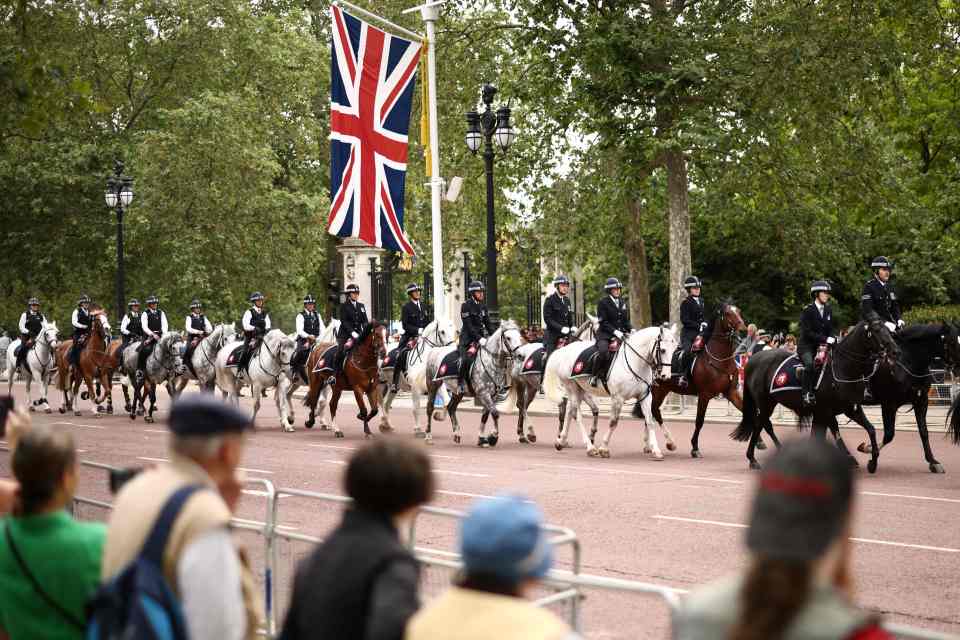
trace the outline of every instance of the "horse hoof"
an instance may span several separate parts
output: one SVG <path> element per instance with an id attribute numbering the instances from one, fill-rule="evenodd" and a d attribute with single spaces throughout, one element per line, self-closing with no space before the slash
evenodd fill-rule
<path id="1" fill-rule="evenodd" d="M 137 408 L 136 415 L 139 416 L 143 416 L 144 414 L 144 409 L 140 408 L 138 410 Z"/>
<path id="2" fill-rule="evenodd" d="M 518 442 L 522 444 L 529 444 L 529 442 L 527 438 L 525 436 L 521 435 L 518 439 Z"/>
<path id="3" fill-rule="evenodd" d="M 320 427 L 320 431 L 328 431 L 332 428 L 329 425 L 322 423 Z"/>
<path id="4" fill-rule="evenodd" d="M 374 439 L 374 434 L 368 432 L 364 434 L 364 439 L 369 440 Z"/>
<path id="5" fill-rule="evenodd" d="M 652 452 L 652 450 L 650 446 L 649 445 L 645 445 L 643 451 L 644 454 L 651 454 Z"/>
<path id="6" fill-rule="evenodd" d="M 877 467 L 878 466 L 876 461 L 871 459 L 867 464 L 867 469 L 870 474 L 872 474 L 876 473 Z"/>
<path id="7" fill-rule="evenodd" d="M 495 434 L 493 435 L 488 436 L 487 441 L 487 442 L 490 447 L 494 447 L 498 444 L 499 436 Z"/>
<path id="8" fill-rule="evenodd" d="M 60 407 L 58 410 L 60 414 L 65 414 L 66 411 L 64 407 Z"/>
<path id="9" fill-rule="evenodd" d="M 691 451 L 691 457 L 697 459 L 702 458 L 702 453 L 697 449 L 695 449 Z"/>
<path id="10" fill-rule="evenodd" d="M 426 435 L 426 434 L 422 429 L 416 428 L 414 431 L 413 436 L 414 434 L 415 439 L 424 439 Z"/>
<path id="11" fill-rule="evenodd" d="M 605 447 L 602 447 L 598 449 L 600 457 L 603 458 L 610 458 L 611 454 L 609 449 Z"/>
<path id="12" fill-rule="evenodd" d="M 756 471 L 762 470 L 762 468 L 760 464 L 756 461 L 752 459 L 749 463 L 749 468 L 752 470 L 758 470 Z"/>
<path id="13" fill-rule="evenodd" d="M 676 450 L 677 448 L 675 443 L 671 442 L 667 442 L 666 445 L 667 450 L 672 452 Z"/>
<path id="14" fill-rule="evenodd" d="M 305 428 L 310 429 L 312 429 L 315 423 L 315 419 L 307 419 L 304 424 Z"/>
<path id="15" fill-rule="evenodd" d="M 600 457 L 600 454 L 598 449 L 594 447 L 592 447 L 587 450 L 587 455 L 590 457 Z"/>
<path id="16" fill-rule="evenodd" d="M 378 407 L 374 407 L 367 419 L 368 421 L 371 420 L 379 414 L 379 409 Z"/>
<path id="17" fill-rule="evenodd" d="M 367 421 L 367 417 L 362 413 L 358 413 L 357 416 L 357 420 L 359 421 L 363 421 L 363 422 Z"/>
<path id="18" fill-rule="evenodd" d="M 480 447 L 485 447 L 487 444 L 486 440 L 484 437 L 480 436 L 478 439 L 477 446 Z"/>
<path id="19" fill-rule="evenodd" d="M 344 438 L 344 435 L 342 431 L 337 430 L 337 431 L 334 432 L 334 437 L 340 439 Z"/>
<path id="20" fill-rule="evenodd" d="M 761 450 L 766 450 L 767 446 L 763 440 L 759 440 L 756 445 L 756 449 Z"/>
<path id="21" fill-rule="evenodd" d="M 150 416 L 146 416 L 144 419 L 145 422 L 149 424 L 153 424 L 154 422 L 154 418 Z"/>
<path id="22" fill-rule="evenodd" d="M 385 434 L 392 433 L 396 430 L 393 427 L 385 423 L 381 423 L 379 426 L 379 431 Z"/>
<path id="23" fill-rule="evenodd" d="M 555 448 L 558 452 L 562 452 L 564 447 L 563 443 L 559 441 L 555 442 Z"/>
<path id="24" fill-rule="evenodd" d="M 872 454 L 872 448 L 870 444 L 863 442 L 858 445 L 857 450 L 858 452 L 866 454 Z"/>
<path id="25" fill-rule="evenodd" d="M 81 391 L 81 399 L 85 400 L 89 400 L 89 394 L 87 391 L 83 391 L 82 393 Z"/>
<path id="26" fill-rule="evenodd" d="M 129 413 L 132 411 L 131 406 L 129 403 L 127 404 L 125 404 L 125 412 Z"/>
<path id="27" fill-rule="evenodd" d="M 78 410 L 76 410 L 73 412 L 74 416 L 78 417 L 82 416 L 82 412 Z"/>
<path id="28" fill-rule="evenodd" d="M 932 473 L 939 474 L 944 474 L 945 470 L 942 464 L 938 462 L 929 464 L 929 468 Z"/>
<path id="29" fill-rule="evenodd" d="M 36 410 L 36 408 L 32 405 L 28 408 L 29 412 L 35 412 Z"/>
<path id="30" fill-rule="evenodd" d="M 100 414 L 105 412 L 105 408 L 102 406 L 98 405 L 96 409 L 97 413 Z"/>
<path id="31" fill-rule="evenodd" d="M 52 409 L 48 407 L 44 411 L 45 414 L 50 414 L 52 413 Z"/>
<path id="32" fill-rule="evenodd" d="M 527 436 L 527 438 L 531 444 L 535 443 L 537 442 L 537 438 L 535 434 L 532 433 Z"/>
<path id="33" fill-rule="evenodd" d="M 109 415 L 113 415 L 114 411 L 112 406 L 108 406 L 106 410 L 106 413 Z"/>
<path id="34" fill-rule="evenodd" d="M 433 446 L 433 439 L 431 434 L 425 434 L 424 440 L 424 444 L 429 446 Z M 460 435 L 454 435 L 454 442 L 458 444 L 460 443 Z"/>
<path id="35" fill-rule="evenodd" d="M 295 431 L 294 427 L 291 425 L 284 425 L 284 427 L 283 427 L 285 432 L 291 432 L 291 433 Z"/>
<path id="36" fill-rule="evenodd" d="M 130 415 L 129 416 L 130 420 L 135 420 L 136 418 L 136 414 L 132 412 L 128 414 Z"/>
<path id="37" fill-rule="evenodd" d="M 651 459 L 654 461 L 663 461 L 665 460 L 665 456 L 661 453 L 657 454 L 653 454 Z"/>

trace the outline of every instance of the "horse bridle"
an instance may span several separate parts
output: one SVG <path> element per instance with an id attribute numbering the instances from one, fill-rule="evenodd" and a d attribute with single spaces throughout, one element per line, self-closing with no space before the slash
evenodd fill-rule
<path id="1" fill-rule="evenodd" d="M 644 356 L 631 346 L 628 340 L 623 340 L 622 344 L 630 350 L 636 356 L 650 366 L 652 372 L 655 372 L 652 378 L 652 382 L 645 379 L 630 366 L 629 359 L 624 356 L 624 360 L 628 370 L 636 381 L 642 382 L 648 386 L 647 394 L 650 387 L 658 384 L 665 364 L 662 357 L 661 350 L 662 341 L 664 333 L 664 329 L 661 325 L 656 339 L 648 356 Z"/>
<path id="2" fill-rule="evenodd" d="M 280 358 L 280 349 L 279 345 L 275 354 L 270 348 L 266 340 L 266 334 L 261 341 L 261 348 L 266 350 L 274 359 L 278 364 L 278 368 L 276 373 L 271 373 L 267 371 L 262 362 L 262 356 L 260 348 L 257 352 L 257 359 L 261 369 L 276 380 L 278 380 L 280 375 L 285 367 L 290 366 L 292 360 L 285 362 Z"/>
<path id="3" fill-rule="evenodd" d="M 210 366 L 215 367 L 215 363 L 210 359 L 208 351 L 204 345 L 206 338 L 204 338 L 200 343 L 201 351 L 206 361 Z M 221 330 L 221 334 L 218 340 L 218 344 L 214 349 L 217 353 L 226 343 L 225 330 Z"/>
<path id="4" fill-rule="evenodd" d="M 738 356 L 733 352 L 729 357 L 717 357 L 709 350 L 709 342 L 704 342 L 704 350 L 711 360 L 714 360 L 718 362 L 726 362 L 734 359 Z M 737 331 L 736 327 L 731 326 L 728 332 L 726 332 L 726 338 L 732 347 L 736 344 L 736 339 Z M 714 314 L 722 319 L 725 319 L 725 310 L 730 306 L 725 304 Z"/>
<path id="5" fill-rule="evenodd" d="M 159 363 L 161 368 L 163 368 L 166 374 L 163 380 L 168 380 L 171 376 L 171 371 L 176 372 L 176 353 L 171 347 L 169 351 L 162 359 L 158 354 L 158 351 L 161 346 L 163 338 L 157 341 L 156 347 L 152 351 L 149 357 L 148 361 L 155 358 Z M 168 360 L 173 360 L 173 365 L 171 366 L 166 365 Z M 171 340 L 170 342 L 179 342 L 180 340 L 179 335 L 175 340 Z"/>
<path id="6" fill-rule="evenodd" d="M 881 345 L 880 349 L 876 351 L 871 347 L 869 353 L 864 357 L 852 352 L 848 349 L 844 350 L 843 345 L 844 341 L 841 341 L 836 344 L 834 350 L 839 357 L 841 355 L 859 364 L 864 364 L 872 361 L 873 367 L 869 374 L 855 379 L 842 379 L 837 376 L 836 367 L 836 358 L 830 358 L 830 364 L 831 372 L 834 382 L 841 384 L 854 384 L 867 382 L 877 373 L 881 359 L 886 355 L 886 347 Z M 871 343 L 874 342 L 874 333 L 871 327 L 871 321 L 865 321 L 866 325 L 865 329 L 867 336 Z"/>

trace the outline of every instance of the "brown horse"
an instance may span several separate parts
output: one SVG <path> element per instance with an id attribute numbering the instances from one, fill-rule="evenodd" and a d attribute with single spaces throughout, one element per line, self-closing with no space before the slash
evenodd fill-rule
<path id="1" fill-rule="evenodd" d="M 335 420 L 337 408 L 341 393 L 346 390 L 352 390 L 359 408 L 358 419 L 363 421 L 365 438 L 373 436 L 368 424 L 378 413 L 381 400 L 379 386 L 379 361 L 385 357 L 386 327 L 375 322 L 365 334 L 360 336 L 358 342 L 345 362 L 342 370 L 337 377 L 329 403 L 331 419 L 335 437 L 340 438 L 344 437 Z M 310 414 L 305 424 L 308 429 L 314 426 L 316 413 L 321 413 L 328 400 L 324 392 L 329 373 L 315 371 L 319 360 L 328 347 L 333 346 L 333 342 L 317 345 L 311 352 L 306 365 L 310 389 L 303 404 L 310 408 Z M 385 433 L 393 430 L 389 425 L 381 424 L 380 431 Z M 370 405 L 369 413 L 363 399 L 365 394 Z M 323 400 L 318 409 L 318 402 L 322 396 Z"/>
<path id="2" fill-rule="evenodd" d="M 742 397 L 737 387 L 739 373 L 735 360 L 734 351 L 737 344 L 737 332 L 746 329 L 738 307 L 729 302 L 722 302 L 717 305 L 712 320 L 712 329 L 709 333 L 710 337 L 695 364 L 690 384 L 685 388 L 680 388 L 675 379 L 652 386 L 652 416 L 662 427 L 663 419 L 660 408 L 668 393 L 672 392 L 683 395 L 697 396 L 698 400 L 695 427 L 691 442 L 692 446 L 691 456 L 695 458 L 702 457 L 698 442 L 709 401 L 719 395 L 725 396 L 738 410 L 742 410 Z M 637 402 L 637 411 L 642 415 Z"/>
<path id="3" fill-rule="evenodd" d="M 76 400 L 82 380 L 86 385 L 86 391 L 82 398 L 89 398 L 94 405 L 94 415 L 99 416 L 99 405 L 107 399 L 107 412 L 112 414 L 112 400 L 111 377 L 114 366 L 113 361 L 107 351 L 107 345 L 110 340 L 110 329 L 104 309 L 98 307 L 91 307 L 91 326 L 86 345 L 80 353 L 78 370 L 69 363 L 69 354 L 74 342 L 71 338 L 61 343 L 56 352 L 56 359 L 58 371 L 57 384 L 63 395 L 63 403 L 59 410 L 61 414 L 73 410 L 75 416 L 82 415 Z M 95 378 L 104 395 L 100 397 L 94 390 L 94 382 Z"/>

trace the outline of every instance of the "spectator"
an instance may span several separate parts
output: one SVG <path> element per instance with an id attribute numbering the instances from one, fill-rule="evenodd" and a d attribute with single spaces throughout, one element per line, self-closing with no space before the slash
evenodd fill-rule
<path id="1" fill-rule="evenodd" d="M 461 581 L 413 617 L 407 630 L 406 640 L 443 640 L 454 637 L 458 640 L 556 640 L 577 638 L 567 625 L 551 612 L 534 606 L 523 599 L 549 570 L 553 559 L 552 547 L 541 527 L 542 517 L 537 507 L 517 497 L 503 497 L 476 502 L 463 523 L 461 534 L 461 551 L 465 572 Z"/>
<path id="2" fill-rule="evenodd" d="M 784 348 L 788 351 L 792 353 L 796 353 L 797 347 L 797 343 L 796 338 L 793 334 L 788 334 L 785 339 L 784 344 Z"/>
<path id="3" fill-rule="evenodd" d="M 409 619 L 419 607 L 417 591 L 419 571 L 415 558 L 401 542 L 399 533 L 420 506 L 432 499 L 434 484 L 429 457 L 421 449 L 397 440 L 384 439 L 362 448 L 351 457 L 344 479 L 345 489 L 354 502 L 345 512 L 341 524 L 297 569 L 292 602 L 280 640 L 298 640 L 318 638 L 337 638 L 361 640 L 399 640 Z"/>
<path id="4" fill-rule="evenodd" d="M 21 409 L 7 413 L 3 427 L 0 433 L 5 437 L 12 456 L 19 438 L 30 428 L 31 422 L 30 416 Z M 13 511 L 19 487 L 15 479 L 0 479 L 0 516 L 7 515 Z"/>
<path id="5" fill-rule="evenodd" d="M 782 345 L 783 341 L 783 336 L 780 332 L 772 336 L 769 342 L 769 349 L 777 349 Z"/>
<path id="6" fill-rule="evenodd" d="M 71 502 L 78 483 L 78 467 L 73 434 L 45 425 L 38 425 L 21 434 L 10 464 L 20 489 L 13 515 L 3 519 L 0 543 L 0 637 L 12 639 L 78 639 L 83 637 L 86 602 L 97 588 L 105 533 L 103 524 L 77 522 L 64 510 Z"/>
<path id="7" fill-rule="evenodd" d="M 884 640 L 892 638 L 880 628 L 878 618 L 857 608 L 852 604 L 850 535 L 854 476 L 845 456 L 835 447 L 815 438 L 787 443 L 771 460 L 760 477 L 759 487 L 754 500 L 746 542 L 752 557 L 747 571 L 692 592 L 677 619 L 676 637 L 682 640 L 765 640 L 777 638 L 800 640 L 819 638 L 868 640 Z"/>
<path id="8" fill-rule="evenodd" d="M 770 339 L 768 332 L 761 328 L 756 335 L 756 340 L 750 352 L 752 355 L 769 348 L 768 344 Z"/>
<path id="9" fill-rule="evenodd" d="M 205 394 L 189 394 L 175 402 L 170 413 L 170 464 L 147 470 L 125 484 L 119 493 L 109 523 L 101 576 L 108 579 L 118 574 L 138 555 L 162 508 L 173 493 L 181 487 L 197 483 L 209 489 L 193 493 L 177 516 L 164 555 L 163 573 L 182 606 L 189 636 L 193 640 L 232 640 L 254 637 L 260 618 L 260 611 L 254 596 L 252 575 L 244 564 L 230 537 L 229 524 L 243 485 L 236 472 L 244 447 L 244 433 L 253 427 L 252 416 Z"/>
<path id="10" fill-rule="evenodd" d="M 733 355 L 740 355 L 745 353 L 749 354 L 753 352 L 753 348 L 756 343 L 758 330 L 756 325 L 751 323 L 747 328 L 747 334 L 737 347 Z"/>

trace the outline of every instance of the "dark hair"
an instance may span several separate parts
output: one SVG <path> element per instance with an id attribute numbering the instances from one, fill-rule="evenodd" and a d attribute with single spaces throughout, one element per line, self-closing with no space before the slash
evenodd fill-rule
<path id="1" fill-rule="evenodd" d="M 30 515 L 42 508 L 53 498 L 62 483 L 64 475 L 76 462 L 76 449 L 73 435 L 68 431 L 54 428 L 49 425 L 35 425 L 20 437 L 12 458 L 12 471 L 20 486 L 18 512 L 22 515 Z"/>
<path id="2" fill-rule="evenodd" d="M 350 459 L 344 479 L 345 490 L 359 508 L 392 516 L 429 501 L 433 497 L 434 483 L 430 459 L 421 449 L 397 440 L 382 439 L 360 449 Z"/>
<path id="3" fill-rule="evenodd" d="M 796 616 L 805 606 L 810 593 L 813 570 L 812 563 L 775 559 L 760 555 L 755 558 L 742 587 L 740 615 L 727 640 L 775 640 L 782 637 Z"/>

